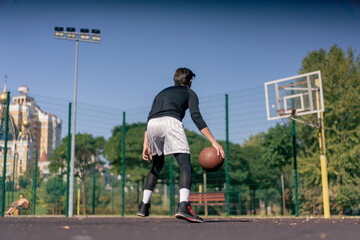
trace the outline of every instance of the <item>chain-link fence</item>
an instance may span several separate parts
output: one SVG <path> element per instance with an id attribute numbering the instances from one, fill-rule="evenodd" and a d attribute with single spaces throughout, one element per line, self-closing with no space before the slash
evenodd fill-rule
<path id="1" fill-rule="evenodd" d="M 212 133 L 229 155 L 222 168 L 216 172 L 204 172 L 198 164 L 198 158 L 201 150 L 210 145 L 198 131 L 187 113 L 183 121 L 191 150 L 191 161 L 193 168 L 193 184 L 190 192 L 216 192 L 225 193 L 225 199 L 219 201 L 215 204 L 199 202 L 199 206 L 194 207 L 199 214 L 220 215 L 284 215 L 295 214 L 293 164 L 286 164 L 276 171 L 266 163 L 261 150 L 261 142 L 268 129 L 275 126 L 276 122 L 266 121 L 265 99 L 263 86 L 210 96 L 200 96 L 200 110 Z M 110 214 L 135 215 L 141 198 L 146 176 L 152 166 L 142 160 L 142 148 L 145 125 L 150 105 L 135 109 L 121 110 L 103 106 L 92 105 L 79 102 L 77 107 L 76 126 L 76 141 L 74 195 L 74 215 L 93 214 Z M 25 150 L 18 147 L 28 141 L 26 166 L 20 162 L 19 155 L 8 153 L 8 161 L 15 161 L 10 167 L 14 171 L 2 178 L 2 193 L 6 193 L 1 200 L 6 210 L 10 208 L 12 202 L 17 201 L 21 192 L 31 204 L 18 213 L 23 214 L 56 215 L 65 214 L 67 210 L 67 167 L 69 142 L 67 138 L 71 119 L 69 115 L 69 102 L 46 96 L 32 95 L 29 101 L 17 105 L 28 104 L 29 133 L 34 135 L 28 139 L 17 137 L 8 142 L 12 147 L 17 143 L 18 149 L 11 149 L 16 153 Z M 168 156 L 151 199 L 152 215 L 173 215 L 179 199 L 179 189 L 178 185 L 179 169 L 175 159 Z M 304 187 L 306 179 L 299 173 L 299 196 L 300 214 L 322 214 L 321 197 L 321 186 L 318 182 L 310 194 Z M 31 130 L 42 127 L 39 114 L 54 116 L 62 121 L 60 130 L 63 139 L 51 147 L 40 149 L 38 145 L 51 136 L 39 136 Z M 25 127 L 19 121 L 15 111 L 9 111 L 18 130 L 12 130 L 18 137 Z M 288 124 L 288 120 L 282 120 L 281 124 Z M 22 164 L 23 171 L 18 168 Z M 36 124 L 31 120 L 40 122 Z M 125 122 L 125 135 L 123 123 Z"/>

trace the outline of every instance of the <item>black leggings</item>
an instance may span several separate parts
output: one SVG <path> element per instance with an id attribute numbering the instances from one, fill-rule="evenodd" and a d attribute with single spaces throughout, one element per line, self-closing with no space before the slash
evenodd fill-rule
<path id="1" fill-rule="evenodd" d="M 179 185 L 180 189 L 182 188 L 191 189 L 192 181 L 192 169 L 190 161 L 190 154 L 182 153 L 178 153 L 180 154 L 174 154 L 175 157 L 178 163 L 180 170 L 180 174 Z M 149 173 L 148 174 L 145 185 L 145 189 L 153 191 L 157 183 L 159 175 L 164 165 L 164 155 L 160 156 L 156 155 L 154 156 L 153 157 L 153 165 Z"/>

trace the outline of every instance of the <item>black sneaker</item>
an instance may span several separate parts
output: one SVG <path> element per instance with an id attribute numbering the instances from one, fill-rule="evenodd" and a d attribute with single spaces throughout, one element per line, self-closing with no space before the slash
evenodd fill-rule
<path id="1" fill-rule="evenodd" d="M 149 216 L 150 210 L 150 208 L 151 204 L 149 203 L 145 204 L 142 200 L 139 205 L 138 212 L 137 211 L 137 216 L 145 217 Z"/>
<path id="2" fill-rule="evenodd" d="M 178 207 L 176 212 L 175 217 L 180 219 L 184 219 L 190 222 L 196 222 L 200 223 L 204 222 L 204 220 L 195 214 L 191 208 L 189 202 L 184 201 L 179 203 L 178 202 Z"/>

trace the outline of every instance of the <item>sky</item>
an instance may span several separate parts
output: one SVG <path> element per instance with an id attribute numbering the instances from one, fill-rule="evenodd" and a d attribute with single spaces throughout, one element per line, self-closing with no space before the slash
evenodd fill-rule
<path id="1" fill-rule="evenodd" d="M 101 30 L 102 40 L 100 44 L 88 43 L 79 43 L 78 82 L 77 102 L 123 110 L 135 109 L 149 106 L 157 93 L 164 88 L 171 85 L 174 72 L 178 67 L 188 67 L 197 75 L 191 88 L 198 94 L 200 101 L 204 97 L 262 87 L 266 81 L 297 75 L 303 58 L 312 50 L 327 49 L 336 44 L 344 50 L 350 47 L 360 50 L 360 1 L 293 1 L 211 1 L 158 1 L 124 1 L 96 0 L 78 1 L 0 0 L 0 87 L 4 81 L 4 75 L 8 75 L 8 89 L 15 92 L 20 85 L 27 85 L 33 96 L 46 96 L 71 102 L 74 94 L 75 42 L 54 38 L 54 26 L 97 29 Z"/>

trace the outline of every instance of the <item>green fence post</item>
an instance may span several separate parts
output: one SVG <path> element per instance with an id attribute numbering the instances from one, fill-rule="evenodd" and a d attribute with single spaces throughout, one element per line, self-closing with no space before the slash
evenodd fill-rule
<path id="1" fill-rule="evenodd" d="M 7 92 L 6 104 L 5 123 L 5 127 L 4 146 L 4 154 L 3 167 L 2 186 L 2 193 L 1 212 L 1 217 L 4 217 L 5 209 L 5 197 L 6 191 L 5 187 L 6 173 L 6 169 L 7 151 L 8 133 L 8 127 L 9 111 L 10 93 L 11 92 Z"/>
<path id="2" fill-rule="evenodd" d="M 169 201 L 170 199 L 169 210 L 169 215 L 172 216 L 173 214 L 173 156 L 170 156 L 170 167 L 169 171 L 170 187 L 170 197 Z"/>
<path id="3" fill-rule="evenodd" d="M 125 118 L 126 116 L 124 111 L 123 113 L 123 120 L 122 137 L 122 192 L 121 209 L 121 216 L 124 216 L 125 204 L 125 190 L 124 192 L 125 184 L 125 136 L 126 138 Z"/>
<path id="4" fill-rule="evenodd" d="M 93 175 L 93 185 L 92 200 L 92 214 L 95 215 L 95 198 L 96 182 L 96 175 L 95 162 L 94 160 Z"/>
<path id="5" fill-rule="evenodd" d="M 296 132 L 295 125 L 295 121 L 293 118 L 292 123 L 292 131 L 293 149 L 293 156 L 294 178 L 294 182 L 295 200 L 295 212 L 296 218 L 298 215 L 298 187 L 297 170 L 296 147 Z"/>
<path id="6" fill-rule="evenodd" d="M 65 216 L 68 217 L 69 201 L 69 184 L 70 168 L 70 164 L 71 146 L 71 107 L 72 103 L 69 103 L 68 120 L 68 134 L 67 153 L 67 173 L 66 192 L 66 201 L 65 212 Z"/>
<path id="7" fill-rule="evenodd" d="M 16 146 L 17 146 L 15 143 L 14 153 L 13 164 L 13 168 L 12 181 L 11 190 L 12 188 L 12 193 L 11 202 L 14 202 L 14 195 L 15 181 L 14 179 L 15 175 L 15 168 L 16 152 Z"/>
<path id="8" fill-rule="evenodd" d="M 11 182 L 11 178 L 9 175 L 9 180 L 7 190 L 8 188 L 8 195 L 7 193 L 8 197 L 7 196 L 8 201 L 7 202 L 8 204 L 7 205 L 9 209 L 10 205 L 10 191 L 12 183 Z"/>
<path id="9" fill-rule="evenodd" d="M 225 94 L 226 106 L 225 105 L 226 113 L 226 160 L 225 158 L 226 164 L 226 215 L 229 216 L 230 214 L 230 192 L 229 188 L 230 186 L 229 167 L 229 119 L 228 100 L 228 94 Z"/>
<path id="10" fill-rule="evenodd" d="M 112 187 L 112 212 L 114 215 L 114 187 Z"/>
<path id="11" fill-rule="evenodd" d="M 62 193 L 63 181 L 62 172 L 62 168 L 61 166 L 60 179 L 60 193 L 59 208 L 59 213 L 61 216 L 62 212 Z"/>
<path id="12" fill-rule="evenodd" d="M 78 204 L 77 206 L 78 198 L 78 193 L 77 195 L 78 186 L 77 177 L 74 176 L 74 187 L 73 192 L 74 190 L 75 201 L 72 203 L 75 204 L 76 208 L 76 214 L 78 211 L 78 206 L 77 208 Z"/>
<path id="13" fill-rule="evenodd" d="M 137 194 L 136 199 L 136 203 L 139 203 L 140 201 L 140 189 L 139 191 L 140 187 L 140 182 L 138 181 L 136 181 L 136 190 L 137 188 L 136 192 Z"/>
<path id="14" fill-rule="evenodd" d="M 57 177 L 55 173 L 54 180 L 54 185 L 55 183 L 54 192 L 54 204 L 53 202 L 54 215 L 58 214 L 57 213 L 56 209 L 57 210 L 56 206 L 57 204 Z"/>
<path id="15" fill-rule="evenodd" d="M 37 181 L 37 174 L 38 158 L 38 152 L 36 149 L 35 154 L 35 170 L 34 177 L 33 194 L 33 215 L 35 215 L 36 211 L 36 197 Z"/>

